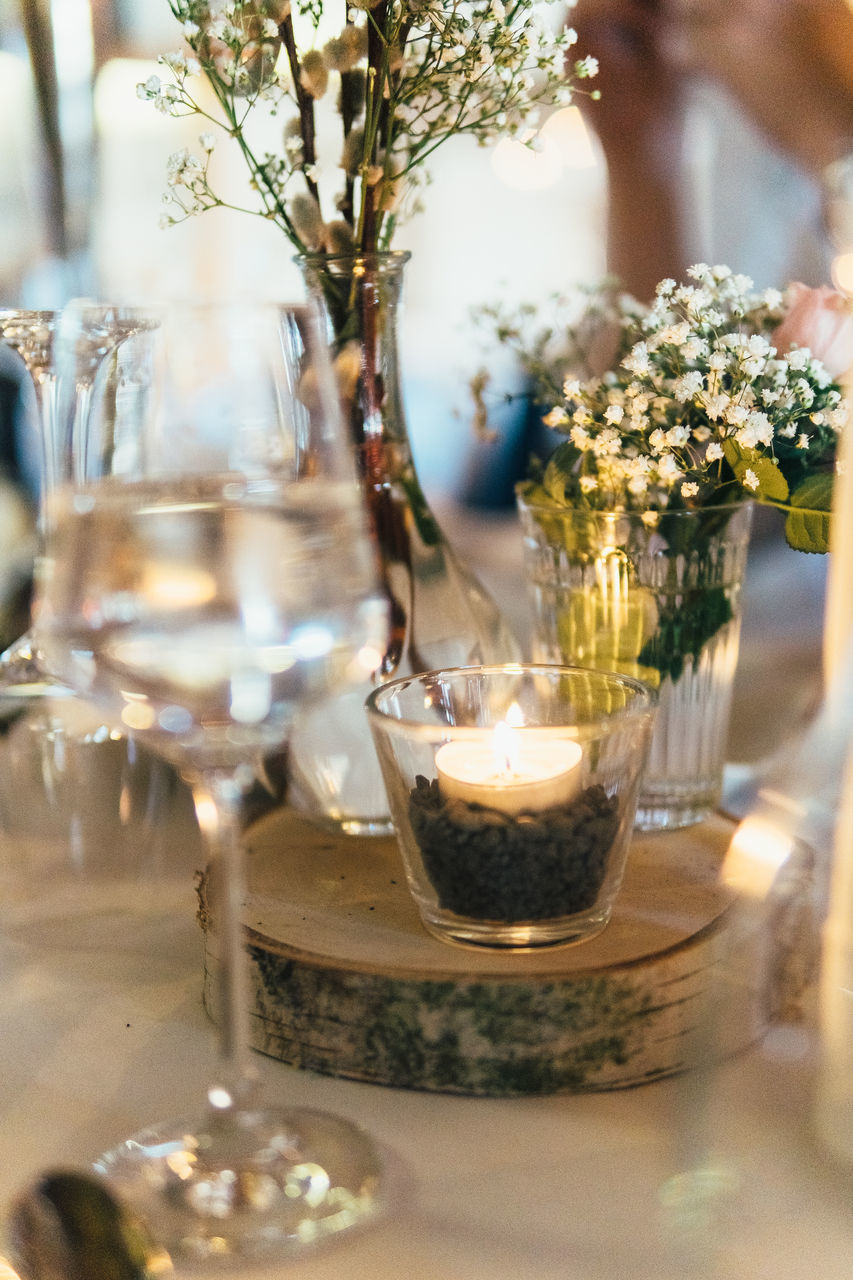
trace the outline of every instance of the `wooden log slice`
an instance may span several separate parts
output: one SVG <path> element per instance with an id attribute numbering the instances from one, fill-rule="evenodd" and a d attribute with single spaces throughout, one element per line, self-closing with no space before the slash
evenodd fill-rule
<path id="1" fill-rule="evenodd" d="M 386 1085 L 475 1095 L 502 1096 L 612 1089 L 640 1084 L 681 1071 L 709 1050 L 727 1052 L 747 1044 L 759 1031 L 750 981 L 754 940 L 717 877 L 734 825 L 721 815 L 684 831 L 635 838 L 624 883 L 609 926 L 599 935 L 580 944 L 525 952 L 493 952 L 441 943 L 424 930 L 410 896 L 395 840 L 334 837 L 285 809 L 258 822 L 247 834 L 249 884 L 245 920 L 251 975 L 251 1035 L 254 1048 L 294 1066 Z M 216 935 L 205 927 L 205 998 L 208 1009 L 215 1008 Z"/>

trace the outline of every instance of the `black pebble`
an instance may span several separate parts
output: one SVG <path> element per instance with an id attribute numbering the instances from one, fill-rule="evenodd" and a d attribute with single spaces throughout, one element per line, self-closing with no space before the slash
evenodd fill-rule
<path id="1" fill-rule="evenodd" d="M 442 798 L 437 781 L 418 776 L 410 797 L 409 811 L 413 834 L 420 848 L 426 872 L 436 891 L 441 907 L 464 917 L 514 923 L 555 918 L 590 909 L 596 901 L 607 870 L 607 857 L 619 826 L 618 802 L 597 784 L 586 789 L 571 805 L 516 818 L 479 806 Z"/>

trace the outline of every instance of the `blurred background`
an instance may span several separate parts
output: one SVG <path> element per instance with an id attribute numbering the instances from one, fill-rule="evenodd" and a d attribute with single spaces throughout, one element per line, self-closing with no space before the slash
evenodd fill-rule
<path id="1" fill-rule="evenodd" d="M 472 308 L 493 302 L 546 304 L 550 295 L 613 272 L 639 297 L 648 297 L 660 277 L 679 277 L 693 261 L 724 262 L 764 286 L 784 287 L 791 279 L 853 291 L 853 0 L 602 0 L 579 0 L 575 7 L 552 5 L 554 21 L 574 25 L 580 36 L 576 52 L 599 58 L 601 100 L 563 108 L 548 120 L 538 152 L 507 141 L 489 149 L 454 138 L 436 156 L 422 214 L 399 230 L 394 247 L 411 249 L 402 337 L 406 401 L 416 461 L 428 498 L 454 504 L 464 534 L 466 515 L 474 553 L 500 594 L 509 543 L 482 537 L 485 515 L 512 511 L 512 483 L 524 468 L 537 427 L 520 401 L 507 406 L 495 393 L 492 444 L 475 439 L 469 379 L 485 363 L 497 389 L 518 390 L 518 374 L 486 329 L 471 322 Z M 180 47 L 180 32 L 166 0 L 0 0 L 0 306 L 50 309 L 80 292 L 133 303 L 176 293 L 243 292 L 284 296 L 300 288 L 290 246 L 272 225 L 221 209 L 165 230 L 158 225 L 168 156 L 182 146 L 198 149 L 199 120 L 166 117 L 136 96 L 136 85 L 157 71 L 156 56 Z M 31 395 L 17 358 L 0 348 L 0 477 L 28 502 L 36 492 L 37 468 L 25 424 Z M 824 568 L 803 556 L 773 560 L 763 571 L 769 582 L 774 572 L 796 603 L 795 659 L 807 668 L 820 630 Z M 223 144 L 215 152 L 216 183 L 247 197 L 241 157 Z M 0 563 L 20 530 L 0 519 Z M 503 587 L 510 609 L 518 597 Z"/>
<path id="2" fill-rule="evenodd" d="M 421 478 L 427 489 L 499 505 L 507 500 L 507 484 L 488 479 L 513 463 L 499 447 L 482 457 L 471 440 L 468 380 L 484 356 L 495 373 L 504 358 L 470 322 L 471 306 L 493 302 L 539 301 L 611 270 L 642 298 L 662 276 L 679 276 L 692 261 L 723 262 L 765 287 L 795 280 L 853 288 L 853 5 L 847 0 L 623 0 L 579 0 L 575 7 L 552 5 L 553 21 L 573 24 L 580 36 L 576 52 L 599 58 L 601 100 L 555 112 L 538 153 L 509 142 L 484 150 L 467 139 L 454 139 L 435 157 L 424 213 L 399 230 L 394 246 L 411 249 L 404 340 L 409 412 Z M 168 155 L 182 146 L 198 149 L 199 120 L 166 117 L 136 96 L 136 85 L 158 70 L 156 56 L 180 47 L 180 30 L 166 0 L 0 0 L 0 305 L 51 308 L 77 292 L 136 302 L 175 292 L 247 291 L 283 295 L 299 287 L 290 247 L 272 225 L 221 209 L 163 231 L 158 223 Z M 220 145 L 215 156 L 217 182 L 246 200 L 245 176 L 237 150 Z M 497 421 L 503 436 L 516 436 L 518 423 Z M 17 465 L 30 480 L 31 465 L 25 457 Z"/>

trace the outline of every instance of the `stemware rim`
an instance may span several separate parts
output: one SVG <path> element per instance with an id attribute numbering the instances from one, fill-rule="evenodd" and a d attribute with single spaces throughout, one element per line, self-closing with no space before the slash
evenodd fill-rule
<path id="1" fill-rule="evenodd" d="M 631 692 L 634 696 L 630 704 L 618 710 L 584 722 L 590 724 L 611 720 L 641 719 L 653 715 L 657 705 L 656 691 L 641 679 L 619 672 L 564 663 L 520 662 L 438 668 L 398 677 L 376 687 L 365 699 L 367 714 L 389 730 L 417 737 L 433 738 L 437 727 L 434 723 L 405 716 L 393 716 L 378 705 L 381 699 L 408 685 L 432 679 L 469 676 L 475 673 L 486 676 L 542 675 L 560 678 L 579 676 L 603 680 Z M 482 737 L 484 725 L 452 725 L 453 737 Z"/>
<path id="2" fill-rule="evenodd" d="M 195 310 L 212 313 L 231 311 L 305 312 L 310 313 L 316 309 L 311 300 L 301 296 L 289 298 L 208 298 L 176 297 L 144 301 L 92 297 L 81 295 L 68 299 L 64 305 L 55 312 L 46 314 L 60 315 L 64 311 L 78 310 L 163 313 Z"/>
<path id="3" fill-rule="evenodd" d="M 409 250 L 396 249 L 365 251 L 354 249 L 350 251 L 328 253 L 317 249 L 295 255 L 293 261 L 298 264 L 308 264 L 313 266 L 336 265 L 353 262 L 398 264 L 403 265 L 411 260 L 412 254 Z"/>
<path id="4" fill-rule="evenodd" d="M 755 500 L 747 495 L 727 502 L 717 502 L 694 507 L 672 508 L 640 508 L 632 509 L 562 506 L 528 498 L 518 492 L 515 503 L 520 508 L 558 518 L 599 519 L 629 519 L 642 521 L 650 516 L 661 519 L 692 519 L 710 513 L 734 512 L 754 505 Z"/>
<path id="5" fill-rule="evenodd" d="M 40 308 L 8 307 L 0 308 L 0 321 L 6 318 L 16 316 L 37 319 L 48 320 L 57 316 L 60 309 Z"/>

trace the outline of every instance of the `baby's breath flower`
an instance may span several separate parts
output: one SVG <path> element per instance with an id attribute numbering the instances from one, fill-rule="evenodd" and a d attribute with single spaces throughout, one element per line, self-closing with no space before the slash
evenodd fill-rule
<path id="1" fill-rule="evenodd" d="M 701 371 L 695 370 L 687 373 L 676 379 L 673 385 L 672 392 L 674 399 L 683 403 L 692 400 L 702 390 L 704 381 Z"/>
<path id="2" fill-rule="evenodd" d="M 741 428 L 746 424 L 749 414 L 749 410 L 746 404 L 733 401 L 729 398 L 727 402 L 722 416 L 725 422 L 730 425 Z"/>
<path id="3" fill-rule="evenodd" d="M 690 437 L 690 429 L 686 424 L 678 423 L 673 426 L 665 433 L 666 445 L 669 449 L 676 449 L 683 448 L 687 443 Z"/>
<path id="4" fill-rule="evenodd" d="M 568 422 L 568 416 L 564 408 L 560 406 L 555 406 L 542 418 L 543 424 L 551 428 L 555 428 Z"/>
<path id="5" fill-rule="evenodd" d="M 345 163 L 345 190 L 322 195 L 348 219 L 362 250 L 386 247 L 394 226 L 420 204 L 424 164 L 437 147 L 456 134 L 467 133 L 483 145 L 537 127 L 541 111 L 571 101 L 575 85 L 596 75 L 596 58 L 584 57 L 567 73 L 567 50 L 576 42 L 576 33 L 544 12 L 556 1 L 517 0 L 510 6 L 506 0 L 396 0 L 380 7 L 376 0 L 351 0 L 343 27 L 317 48 L 309 43 L 332 11 L 326 0 L 308 0 L 300 9 L 307 17 L 307 49 L 291 20 L 289 0 L 170 0 L 192 56 L 183 50 L 162 59 L 174 82 L 168 86 L 150 78 L 136 92 L 166 114 L 191 114 L 205 111 L 185 86 L 186 78 L 202 69 L 213 87 L 226 133 L 238 142 L 248 166 L 250 184 L 262 201 L 257 213 L 277 221 L 299 251 L 309 247 L 300 239 L 283 198 L 283 180 L 301 176 L 313 198 L 316 154 L 324 151 L 322 134 L 328 124 L 328 113 L 315 116 L 315 103 L 334 89 L 340 118 L 332 135 L 345 143 L 363 121 L 368 143 L 356 166 Z M 277 112 L 288 100 L 299 112 L 299 133 L 285 135 L 280 156 L 263 156 L 254 151 L 250 116 L 261 109 Z M 364 217 L 369 206 L 375 210 L 375 219 Z"/>
<path id="6" fill-rule="evenodd" d="M 680 479 L 682 474 L 678 459 L 673 453 L 667 452 L 662 454 L 658 462 L 658 475 L 661 481 L 668 487 L 674 486 L 676 482 Z"/>
<path id="7" fill-rule="evenodd" d="M 754 293 L 751 280 L 724 267 L 699 264 L 690 269 L 688 284 L 662 280 L 650 305 L 644 306 L 608 288 L 592 301 L 579 322 L 575 314 L 567 332 L 577 359 L 556 371 L 548 386 L 563 390 L 566 418 L 551 420 L 569 439 L 547 465 L 544 484 L 564 502 L 598 509 L 659 510 L 754 499 L 785 507 L 789 496 L 810 477 L 821 481 L 805 500 L 813 530 L 826 503 L 839 432 L 843 430 L 850 408 L 824 366 L 803 346 L 778 355 L 773 333 L 786 314 L 775 293 Z M 614 325 L 617 331 L 617 355 L 600 377 L 580 379 L 574 371 Z M 527 366 L 541 377 L 544 364 L 541 354 Z M 803 505 L 791 503 L 788 509 L 795 515 Z M 579 335 L 588 337 L 588 347 L 580 346 Z"/>
<path id="8" fill-rule="evenodd" d="M 638 342 L 623 362 L 625 368 L 638 376 L 642 376 L 650 371 L 650 364 L 648 348 L 645 342 Z"/>
<path id="9" fill-rule="evenodd" d="M 144 98 L 156 97 L 160 92 L 162 83 L 160 77 L 156 75 L 151 75 L 144 83 L 137 85 L 137 96 Z"/>
<path id="10" fill-rule="evenodd" d="M 575 62 L 575 73 L 580 78 L 590 78 L 597 75 L 599 68 L 599 63 L 596 57 L 588 56 Z"/>

